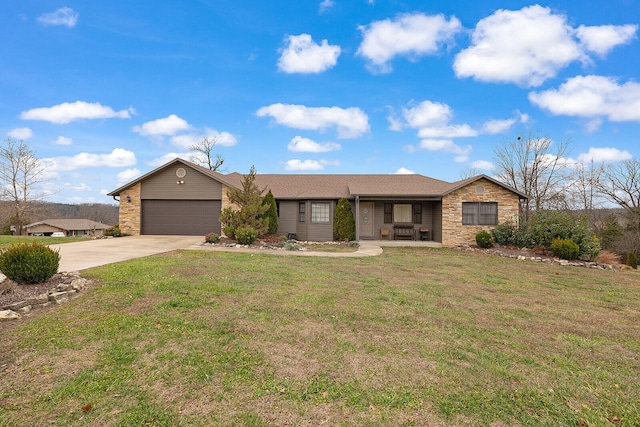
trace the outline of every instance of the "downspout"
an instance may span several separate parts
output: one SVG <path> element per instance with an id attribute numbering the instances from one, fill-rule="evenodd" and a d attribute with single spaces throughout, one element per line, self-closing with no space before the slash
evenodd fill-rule
<path id="1" fill-rule="evenodd" d="M 116 200 L 117 195 L 112 196 L 113 199 L 118 202 L 121 200 L 117 199 Z"/>
<path id="2" fill-rule="evenodd" d="M 355 201 L 356 219 L 355 217 L 356 233 L 356 241 L 360 241 L 359 220 L 360 216 L 359 215 L 359 196 L 356 196 Z"/>

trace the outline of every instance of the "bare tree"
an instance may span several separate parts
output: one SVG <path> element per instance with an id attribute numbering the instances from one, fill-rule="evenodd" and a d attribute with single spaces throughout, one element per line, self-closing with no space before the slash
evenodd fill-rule
<path id="1" fill-rule="evenodd" d="M 190 146 L 188 149 L 197 153 L 190 158 L 191 161 L 206 167 L 212 171 L 217 171 L 222 165 L 225 159 L 220 154 L 216 154 L 214 160 L 213 155 L 213 151 L 218 141 L 219 140 L 215 137 L 210 138 L 206 136 L 199 142 Z"/>
<path id="2" fill-rule="evenodd" d="M 634 158 L 612 165 L 601 167 L 599 175 L 595 185 L 598 191 L 610 201 L 618 205 L 624 209 L 627 222 L 625 231 L 617 240 L 614 245 L 619 253 L 628 252 L 640 253 L 640 160 Z"/>
<path id="3" fill-rule="evenodd" d="M 494 149 L 494 171 L 497 177 L 506 183 L 529 197 L 525 202 L 524 208 L 525 220 L 528 219 L 531 210 L 538 210 L 548 207 L 557 202 L 558 197 L 562 197 L 565 178 L 563 171 L 569 146 L 569 141 L 561 141 L 554 145 L 550 137 L 546 136 L 538 136 L 530 134 L 528 137 L 518 136 L 516 140 L 503 142 Z"/>
<path id="4" fill-rule="evenodd" d="M 15 225 L 17 234 L 22 234 L 24 225 L 26 225 L 27 217 L 31 203 L 44 197 L 42 193 L 36 193 L 38 186 L 42 181 L 42 175 L 44 171 L 44 167 L 33 151 L 22 141 L 16 141 L 8 138 L 0 148 L 0 180 L 2 187 L 1 198 L 9 202 L 10 208 L 9 216 Z"/>

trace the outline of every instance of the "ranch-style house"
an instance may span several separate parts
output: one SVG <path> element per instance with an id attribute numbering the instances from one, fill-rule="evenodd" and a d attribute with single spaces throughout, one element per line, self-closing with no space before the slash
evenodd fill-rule
<path id="1" fill-rule="evenodd" d="M 430 240 L 449 246 L 473 244 L 477 233 L 482 230 L 489 230 L 497 224 L 509 220 L 517 223 L 524 194 L 486 175 L 481 175 L 451 183 L 417 174 L 256 174 L 255 183 L 261 188 L 271 191 L 276 200 L 278 215 L 278 234 L 292 236 L 299 240 L 320 241 L 333 241 L 333 219 L 335 207 L 339 199 L 344 197 L 350 201 L 356 221 L 357 240 L 396 239 Z M 119 201 L 119 224 L 122 232 L 132 235 L 205 235 L 211 232 L 221 234 L 220 211 L 228 205 L 227 188 L 242 188 L 243 175 L 237 172 L 225 174 L 211 171 L 188 161 L 177 158 L 107 194 Z"/>

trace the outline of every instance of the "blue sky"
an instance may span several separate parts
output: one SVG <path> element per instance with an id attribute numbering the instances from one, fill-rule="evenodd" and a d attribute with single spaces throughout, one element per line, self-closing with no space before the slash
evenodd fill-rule
<path id="1" fill-rule="evenodd" d="M 0 131 L 4 138 L 24 139 L 47 166 L 45 186 L 48 200 L 69 203 L 114 202 L 104 194 L 178 156 L 190 159 L 189 146 L 206 136 L 217 139 L 216 152 L 225 157 L 225 170 L 246 173 L 253 164 L 259 173 L 415 173 L 455 182 L 471 169 L 490 175 L 494 146 L 522 134 L 547 135 L 555 141 L 570 140 L 571 161 L 617 162 L 640 155 L 640 6 L 635 0 L 527 2 L 487 1 L 469 2 L 357 0 L 285 1 L 206 0 L 196 1 L 59 1 L 7 0 L 0 5 L 0 64 Z"/>

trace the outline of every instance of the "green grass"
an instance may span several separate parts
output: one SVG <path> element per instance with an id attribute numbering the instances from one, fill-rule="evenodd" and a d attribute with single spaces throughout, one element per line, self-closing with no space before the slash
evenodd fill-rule
<path id="1" fill-rule="evenodd" d="M 0 362 L 7 366 L 0 374 L 0 426 L 50 425 L 179 426 L 363 425 L 368 426 L 454 425 L 483 426 L 634 426 L 640 424 L 640 276 L 634 271 L 615 272 L 546 265 L 445 249 L 387 248 L 382 256 L 369 258 L 291 257 L 199 251 L 181 251 L 93 269 L 84 273 L 99 283 L 81 297 L 18 325 L 3 322 L 0 337 L 6 351 Z"/>
<path id="2" fill-rule="evenodd" d="M 84 241 L 88 239 L 87 237 L 59 237 L 37 236 L 18 236 L 0 235 L 0 248 L 8 247 L 14 244 L 25 243 L 38 242 L 46 245 L 66 243 L 81 241 Z"/>

